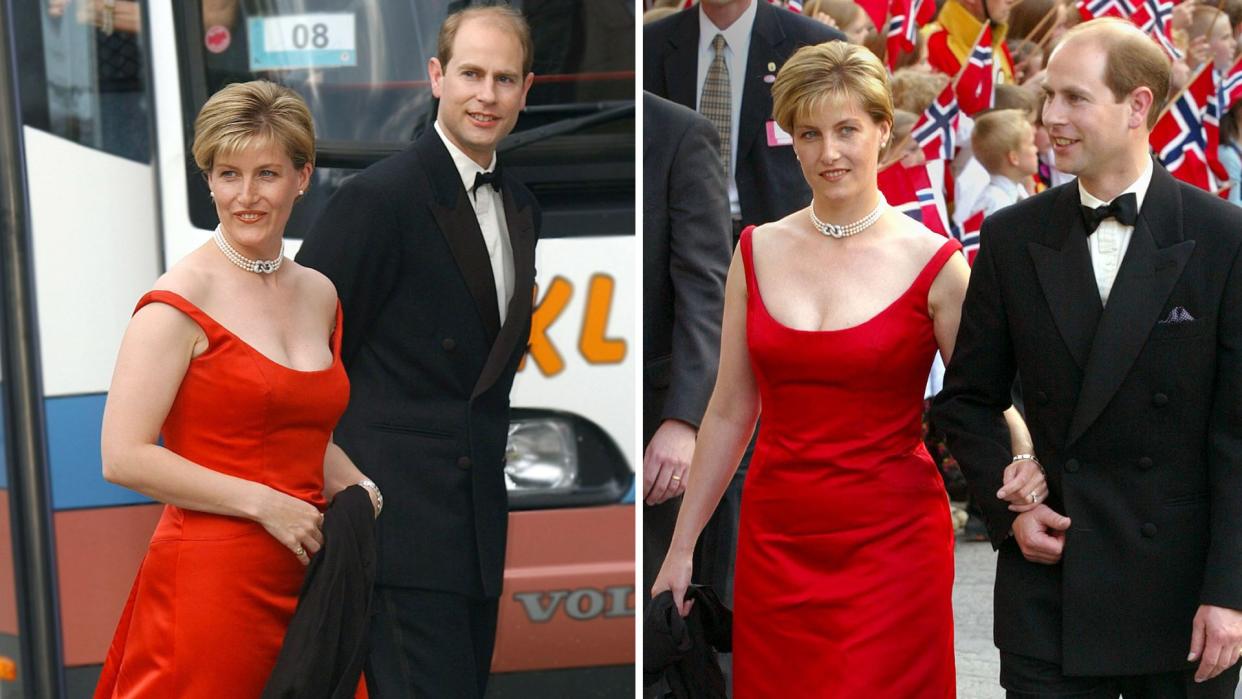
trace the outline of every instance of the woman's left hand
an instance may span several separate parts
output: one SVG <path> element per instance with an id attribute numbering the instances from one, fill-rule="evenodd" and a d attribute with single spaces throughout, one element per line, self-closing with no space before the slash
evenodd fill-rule
<path id="1" fill-rule="evenodd" d="M 1040 465 L 1032 459 L 1026 459 L 1009 464 L 1004 471 L 1002 488 L 997 492 L 997 498 L 1009 502 L 1009 510 L 1020 513 L 1029 511 L 1045 501 L 1049 492 L 1044 472 Z"/>

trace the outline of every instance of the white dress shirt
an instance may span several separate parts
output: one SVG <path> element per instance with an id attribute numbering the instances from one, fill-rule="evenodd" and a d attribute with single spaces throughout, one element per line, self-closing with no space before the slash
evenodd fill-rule
<path id="1" fill-rule="evenodd" d="M 463 182 L 468 198 L 472 203 L 488 254 L 495 281 L 500 324 L 505 322 L 508 305 L 514 291 L 514 266 L 511 245 L 505 219 L 501 194 L 491 186 L 482 186 L 472 195 L 471 191 L 477 174 L 495 170 L 497 160 L 494 152 L 488 168 L 482 168 L 447 138 L 437 122 L 433 126 L 448 150 Z"/>
<path id="2" fill-rule="evenodd" d="M 1102 303 L 1106 305 L 1113 285 L 1132 236 L 1133 226 L 1123 225 L 1113 217 L 1101 222 L 1093 235 L 1088 237 L 1088 244 L 1093 268 Z M 1145 168 L 1136 181 L 1119 194 L 1135 193 L 1137 202 L 1137 209 L 1140 211 L 1153 174 L 1153 166 L 1149 157 Z M 1088 192 L 1079 178 L 1078 185 L 1082 207 L 1097 208 L 1111 203 L 1099 199 Z"/>
<path id="3" fill-rule="evenodd" d="M 1003 175 L 997 174 L 991 176 L 989 181 L 972 206 L 973 212 L 983 211 L 985 219 L 1001 209 L 1011 205 L 1026 198 L 1027 192 L 1021 184 L 1010 179 Z"/>
<path id="4" fill-rule="evenodd" d="M 750 39 L 758 3 L 767 0 L 752 0 L 749 6 L 739 18 L 726 29 L 718 29 L 699 8 L 699 47 L 695 96 L 695 109 L 698 110 L 704 83 L 715 54 L 712 42 L 717 34 L 723 35 L 726 43 L 724 54 L 730 80 L 731 102 L 731 127 L 729 176 L 727 181 L 731 213 L 735 218 L 740 216 L 740 205 L 735 176 L 737 160 L 739 121 L 749 49 Z"/>

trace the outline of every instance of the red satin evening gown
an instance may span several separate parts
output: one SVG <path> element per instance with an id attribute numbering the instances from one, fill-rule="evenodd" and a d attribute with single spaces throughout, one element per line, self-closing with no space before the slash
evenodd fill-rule
<path id="1" fill-rule="evenodd" d="M 923 393 L 936 346 L 926 300 L 934 278 L 960 245 L 946 240 L 905 293 L 869 321 L 843 330 L 805 331 L 787 328 L 768 314 L 754 273 L 750 229 L 745 230 L 740 243 L 748 287 L 747 344 L 763 407 L 759 433 L 743 494 L 735 578 L 734 675 L 735 697 L 842 697 L 876 699 L 953 698 L 955 694 L 951 592 L 953 577 L 953 534 L 946 491 L 920 436 Z"/>
<path id="2" fill-rule="evenodd" d="M 306 571 L 294 554 L 254 521 L 166 506 L 158 524 L 119 623 L 94 696 L 98 699 L 245 699 L 258 698 L 273 668 Z M 262 483 L 323 509 L 323 462 L 330 434 L 348 401 L 349 385 L 339 357 L 342 320 L 339 304 L 331 344 L 333 363 L 323 371 L 297 371 L 271 361 L 182 297 L 169 291 L 152 291 L 142 297 L 135 310 L 155 301 L 178 309 L 199 324 L 209 340 L 209 349 L 191 362 L 161 431 L 166 448 L 197 464 L 227 474 Z"/>

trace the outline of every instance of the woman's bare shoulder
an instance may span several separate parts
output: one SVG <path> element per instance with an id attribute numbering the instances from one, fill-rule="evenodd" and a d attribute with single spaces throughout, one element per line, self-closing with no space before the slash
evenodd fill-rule
<path id="1" fill-rule="evenodd" d="M 201 249 L 192 252 L 177 262 L 155 281 L 151 288 L 152 291 L 160 290 L 172 292 L 200 307 L 209 291 L 213 274 L 202 258 Z"/>
<path id="2" fill-rule="evenodd" d="M 315 308 L 329 315 L 334 318 L 338 297 L 336 287 L 330 279 L 317 270 L 297 263 L 291 260 L 285 263 L 291 265 L 290 271 L 296 275 L 295 281 L 298 291 L 298 297 L 305 299 Z"/>

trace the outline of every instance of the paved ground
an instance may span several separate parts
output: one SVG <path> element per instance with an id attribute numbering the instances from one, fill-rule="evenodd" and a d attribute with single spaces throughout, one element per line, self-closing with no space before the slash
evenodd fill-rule
<path id="1" fill-rule="evenodd" d="M 1005 699 L 997 681 L 999 663 L 997 651 L 992 642 L 992 594 L 995 566 L 995 553 L 987 542 L 958 542 L 955 552 L 956 570 L 953 597 L 955 624 L 955 640 L 958 699 Z"/>

